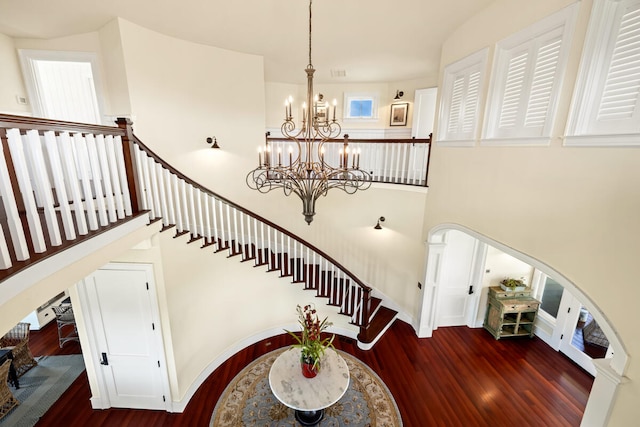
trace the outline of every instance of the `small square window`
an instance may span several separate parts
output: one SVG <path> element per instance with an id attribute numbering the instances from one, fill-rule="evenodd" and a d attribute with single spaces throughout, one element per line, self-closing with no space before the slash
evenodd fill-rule
<path id="1" fill-rule="evenodd" d="M 364 120 L 377 119 L 378 115 L 377 108 L 377 95 L 373 94 L 345 94 L 345 119 L 357 119 Z"/>

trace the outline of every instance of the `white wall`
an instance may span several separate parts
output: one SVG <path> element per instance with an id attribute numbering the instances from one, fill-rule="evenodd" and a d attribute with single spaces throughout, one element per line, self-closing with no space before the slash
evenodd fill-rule
<path id="1" fill-rule="evenodd" d="M 27 98 L 26 90 L 23 82 L 18 58 L 13 39 L 0 33 L 0 62 L 3 66 L 0 66 L 0 113 L 15 114 L 22 115 L 31 113 L 30 104 L 25 105 L 17 103 L 16 96 Z"/>
<path id="2" fill-rule="evenodd" d="M 532 283 L 533 267 L 491 246 L 488 246 L 485 265 L 485 273 L 483 277 L 483 287 L 498 286 L 503 279 L 508 278 L 522 279 L 527 286 L 531 286 Z"/>
<path id="3" fill-rule="evenodd" d="M 638 240 L 640 233 L 640 199 L 638 189 L 640 178 L 640 151 L 636 149 L 614 148 L 563 148 L 561 138 L 567 115 L 592 1 L 582 0 L 579 4 L 580 11 L 551 145 L 547 147 L 501 148 L 476 145 L 469 148 L 449 148 L 435 145 L 432 152 L 429 201 L 425 217 L 425 231 L 444 223 L 458 223 L 545 263 L 569 279 L 600 308 L 617 332 L 631 357 L 626 376 L 631 380 L 621 386 L 610 420 L 611 425 L 630 425 L 640 416 L 638 379 L 640 370 L 636 355 L 640 354 L 640 347 L 634 314 L 636 303 L 640 298 L 636 269 L 640 251 Z M 500 0 L 459 28 L 443 46 L 441 69 L 449 63 L 484 47 L 490 47 L 489 64 L 492 59 L 494 43 L 513 32 L 533 23 L 572 2 L 552 0 L 532 2 Z"/>

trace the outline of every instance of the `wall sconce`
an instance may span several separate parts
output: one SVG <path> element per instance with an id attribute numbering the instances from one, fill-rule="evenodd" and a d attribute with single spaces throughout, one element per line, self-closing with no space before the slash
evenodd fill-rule
<path id="1" fill-rule="evenodd" d="M 215 136 L 214 135 L 213 140 L 211 137 L 207 137 L 206 141 L 209 145 L 210 144 L 214 143 L 213 144 L 211 148 L 219 149 L 220 147 L 217 142 L 217 140 Z"/>
<path id="2" fill-rule="evenodd" d="M 400 90 L 398 90 L 397 89 L 396 94 L 394 98 L 394 102 L 396 100 L 400 100 L 404 94 L 404 92 Z"/>
<path id="3" fill-rule="evenodd" d="M 374 229 L 379 230 L 383 229 L 380 223 L 385 221 L 385 217 L 381 216 L 378 220 L 376 226 L 374 226 Z"/>

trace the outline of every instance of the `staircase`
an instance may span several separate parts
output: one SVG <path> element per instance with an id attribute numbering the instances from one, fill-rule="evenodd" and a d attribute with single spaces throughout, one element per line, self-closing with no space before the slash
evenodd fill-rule
<path id="1" fill-rule="evenodd" d="M 358 341 L 361 348 L 370 348 L 396 318 L 397 313 L 383 305 L 381 300 L 372 296 L 372 289 L 326 253 L 277 225 L 220 196 L 191 180 L 158 157 L 133 134 L 130 121 L 119 118 L 117 127 L 91 125 L 5 115 L 0 115 L 0 194 L 2 200 L 0 214 L 0 282 L 40 260 L 140 215 L 148 215 L 150 222 L 162 221 L 162 233 L 173 229 L 177 235 L 190 234 L 189 243 L 199 242 L 202 248 L 214 246 L 215 252 L 227 251 L 228 255 L 255 266 L 264 266 L 268 272 L 278 272 L 281 277 L 315 292 L 316 297 L 325 299 L 326 304 L 338 307 L 341 314 L 349 317 L 351 323 L 359 327 Z M 411 149 L 425 140 L 409 140 L 404 142 L 404 149 L 394 146 L 393 151 L 397 161 L 392 173 L 400 183 L 400 162 L 407 163 Z M 378 172 L 381 177 L 390 175 Z"/>

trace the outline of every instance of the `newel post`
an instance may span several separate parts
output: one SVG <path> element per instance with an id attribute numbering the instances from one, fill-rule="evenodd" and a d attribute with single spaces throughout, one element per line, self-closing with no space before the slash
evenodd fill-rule
<path id="1" fill-rule="evenodd" d="M 361 333 L 365 333 L 366 330 L 369 324 L 370 309 L 371 289 L 367 287 L 363 289 L 362 318 L 362 324 L 360 328 Z"/>
<path id="2" fill-rule="evenodd" d="M 123 153 L 128 185 L 131 201 L 132 212 L 135 214 L 139 212 L 139 206 L 138 199 L 139 195 L 138 188 L 139 188 L 138 177 L 135 166 L 135 158 L 134 151 L 135 147 L 133 142 L 134 138 L 132 128 L 132 121 L 127 118 L 119 118 L 115 121 L 119 128 L 124 129 L 125 133 L 122 137 L 123 149 Z"/>

